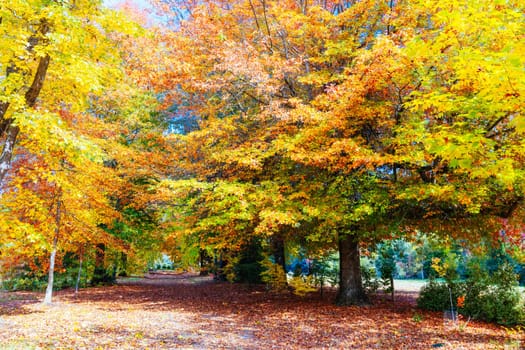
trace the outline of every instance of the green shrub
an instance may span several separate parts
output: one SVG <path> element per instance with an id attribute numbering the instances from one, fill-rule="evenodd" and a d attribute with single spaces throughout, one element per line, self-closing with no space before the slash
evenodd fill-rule
<path id="1" fill-rule="evenodd" d="M 449 286 L 445 283 L 439 282 L 433 279 L 421 289 L 420 294 L 417 300 L 417 304 L 419 308 L 434 311 L 451 310 L 451 293 L 452 295 L 452 302 L 455 310 L 456 309 L 457 299 L 460 292 L 459 284 L 453 284 L 451 290 L 449 290 Z"/>
<path id="2" fill-rule="evenodd" d="M 463 289 L 462 294 L 465 298 L 464 306 L 460 307 L 459 312 L 465 315 L 484 320 L 504 325 L 510 325 L 523 324 L 525 321 L 525 311 L 521 294 L 517 288 L 518 284 L 517 277 L 511 264 L 505 263 L 499 266 L 498 269 L 491 274 L 479 266 L 482 266 L 474 261 L 469 268 L 470 276 L 463 285 Z"/>
<path id="3" fill-rule="evenodd" d="M 2 281 L 2 290 L 11 291 L 17 290 L 15 288 L 15 283 L 16 283 L 15 279 L 8 279 Z"/>
<path id="4" fill-rule="evenodd" d="M 311 264 L 310 272 L 313 276 L 314 280 L 314 284 L 322 289 L 325 284 L 329 283 L 332 287 L 338 285 L 339 281 L 339 258 L 337 254 L 329 254 L 318 258 L 314 259 Z"/>
<path id="5" fill-rule="evenodd" d="M 2 289 L 9 291 L 41 291 L 45 289 L 47 282 L 36 277 L 32 276 L 26 276 L 24 275 L 5 280 L 2 283 Z"/>
<path id="6" fill-rule="evenodd" d="M 509 290 L 503 290 L 499 288 L 489 290 L 487 294 L 482 295 L 480 299 L 480 308 L 482 311 L 479 318 L 489 321 L 504 325 L 513 326 L 511 325 L 523 324 L 525 320 L 525 314 L 521 300 L 520 294 L 517 289 Z"/>
<path id="7" fill-rule="evenodd" d="M 255 284 L 262 283 L 261 276 L 263 269 L 259 262 L 251 262 L 247 263 L 240 263 L 235 266 L 236 275 L 237 275 L 236 281 L 244 283 Z"/>
<path id="8" fill-rule="evenodd" d="M 361 260 L 361 273 L 363 286 L 367 294 L 376 293 L 380 286 L 380 281 L 378 280 L 376 271 L 373 265 L 372 265 L 366 260 Z"/>
<path id="9" fill-rule="evenodd" d="M 435 311 L 447 310 L 451 308 L 451 295 L 453 307 L 461 314 L 465 316 L 509 326 L 525 323 L 525 310 L 522 297 L 517 287 L 517 277 L 511 264 L 502 264 L 493 274 L 489 273 L 479 261 L 473 260 L 468 269 L 469 276 L 467 280 L 452 284 L 450 292 L 447 284 L 432 280 L 422 288 L 417 303 L 419 308 Z M 458 298 L 463 300 L 458 306 Z"/>
<path id="10" fill-rule="evenodd" d="M 282 291 L 287 289 L 287 277 L 285 272 L 282 266 L 273 262 L 273 260 L 267 255 L 264 260 L 261 261 L 261 265 L 263 269 L 260 275 L 262 280 L 262 282 L 266 283 L 268 289 L 276 291 Z"/>

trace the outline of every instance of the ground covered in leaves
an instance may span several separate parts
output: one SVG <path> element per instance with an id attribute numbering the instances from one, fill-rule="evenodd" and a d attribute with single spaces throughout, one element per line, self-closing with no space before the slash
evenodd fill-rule
<path id="1" fill-rule="evenodd" d="M 199 349 L 430 349 L 520 349 L 518 342 L 525 344 L 524 334 L 489 324 L 471 321 L 466 326 L 463 319 L 458 326 L 444 322 L 443 314 L 423 312 L 414 308 L 415 293 L 398 293 L 397 303 L 392 303 L 385 294 L 373 297 L 373 305 L 368 307 L 338 307 L 332 304 L 333 294 L 327 292 L 322 298 L 318 293 L 303 297 L 267 292 L 263 287 L 214 282 L 211 278 L 188 275 L 167 276 L 158 275 L 143 279 L 124 279 L 116 286 L 84 289 L 76 296 L 72 290 L 57 292 L 54 305 L 46 306 L 40 303 L 43 296 L 37 293 L 0 293 L 0 349 L 172 349 L 176 348 Z"/>

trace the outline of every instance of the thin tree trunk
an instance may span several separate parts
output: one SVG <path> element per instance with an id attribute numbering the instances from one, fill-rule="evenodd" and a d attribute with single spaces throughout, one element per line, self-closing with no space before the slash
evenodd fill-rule
<path id="1" fill-rule="evenodd" d="M 390 277 L 390 282 L 391 294 L 392 302 L 395 302 L 395 294 L 394 283 L 394 279 L 393 275 L 391 276 Z"/>
<path id="2" fill-rule="evenodd" d="M 110 281 L 110 277 L 106 270 L 105 263 L 105 253 L 106 247 L 104 243 L 100 243 L 96 245 L 95 260 L 95 267 L 91 284 L 94 285 L 105 284 Z"/>
<path id="3" fill-rule="evenodd" d="M 55 234 L 53 241 L 52 251 L 50 257 L 50 262 L 48 274 L 48 282 L 45 295 L 44 302 L 46 304 L 51 304 L 52 300 L 52 296 L 54 279 L 54 273 L 55 261 L 57 250 L 58 238 L 59 236 L 61 208 L 61 200 L 57 201 L 57 206 L 55 219 L 56 223 Z"/>
<path id="4" fill-rule="evenodd" d="M 10 168 L 11 161 L 16 140 L 19 130 L 18 126 L 14 126 L 11 121 L 6 121 L 9 125 L 6 130 L 6 137 L 4 142 L 4 146 L 2 152 L 0 156 L 0 184 L 2 183 L 5 176 Z"/>
<path id="5" fill-rule="evenodd" d="M 83 260 L 84 247 L 82 246 L 79 253 L 79 266 L 76 283 L 75 286 L 75 294 L 78 294 L 79 288 L 80 283 L 81 279 L 82 266 Z"/>
<path id="6" fill-rule="evenodd" d="M 341 305 L 365 305 L 369 303 L 369 299 L 363 289 L 360 266 L 359 241 L 355 236 L 346 234 L 339 237 L 340 272 L 339 270 L 340 280 L 338 294 L 336 298 L 336 304 Z"/>
<path id="7" fill-rule="evenodd" d="M 204 249 L 200 249 L 199 252 L 199 269 L 200 267 L 199 275 L 202 276 L 207 276 L 209 273 L 207 260 L 208 260 L 206 251 Z"/>
<path id="8" fill-rule="evenodd" d="M 279 281 L 283 281 L 284 285 L 278 288 L 285 288 L 289 286 L 288 284 L 286 272 L 285 246 L 285 242 L 282 235 L 276 233 L 270 237 L 270 247 L 272 256 L 273 256 L 276 269 L 275 270 L 276 274 L 283 274 L 277 278 Z M 280 267 L 281 269 L 277 268 Z"/>
<path id="9" fill-rule="evenodd" d="M 118 276 L 127 277 L 127 264 L 128 260 L 127 258 L 127 254 L 123 252 L 121 252 L 120 255 L 120 267 L 118 272 Z"/>

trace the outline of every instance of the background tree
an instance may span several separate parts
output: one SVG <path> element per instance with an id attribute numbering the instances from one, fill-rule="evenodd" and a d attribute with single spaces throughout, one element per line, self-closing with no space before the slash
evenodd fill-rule
<path id="1" fill-rule="evenodd" d="M 0 64 L 7 72 L 1 86 L 5 92 L 2 110 L 2 131 L 7 133 L 4 144 L 3 171 L 11 168 L 11 155 L 14 145 L 11 133 L 18 141 L 12 171 L 2 184 L 0 221 L 2 229 L 0 239 L 3 264 L 24 262 L 36 270 L 49 270 L 47 302 L 51 301 L 54 263 L 60 267 L 64 256 L 70 254 L 98 253 L 97 247 L 109 247 L 127 254 L 152 247 L 146 242 L 152 229 L 145 230 L 146 215 L 150 210 L 148 198 L 153 197 L 153 191 L 147 191 L 153 171 L 162 171 L 155 145 L 163 141 L 153 109 L 156 98 L 132 86 L 131 76 L 125 72 L 129 65 L 124 52 L 132 39 L 146 37 L 146 31 L 120 14 L 103 8 L 99 1 L 88 1 L 81 4 L 48 1 L 16 2 L 1 5 L 1 44 L 9 48 L 2 54 Z M 141 232 L 140 244 L 136 236 L 129 237 L 128 232 Z M 142 213 L 140 220 L 134 220 L 133 211 Z M 51 252 L 51 260 L 48 264 L 43 257 Z M 125 224 L 128 230 L 117 230 Z M 8 258 L 16 256 L 17 262 Z"/>

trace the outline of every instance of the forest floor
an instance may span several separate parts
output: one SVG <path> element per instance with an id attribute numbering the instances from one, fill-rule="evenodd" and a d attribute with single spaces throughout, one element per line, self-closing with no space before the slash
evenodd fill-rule
<path id="1" fill-rule="evenodd" d="M 133 278 L 121 280 L 117 286 L 82 289 L 77 295 L 71 290 L 56 292 L 53 305 L 42 305 L 42 293 L 16 292 L 0 292 L 0 349 L 399 349 L 497 349 L 516 350 L 525 345 L 525 334 L 482 322 L 460 320 L 459 326 L 445 322 L 442 313 L 425 312 L 415 308 L 416 291 L 398 291 L 396 303 L 392 303 L 387 295 L 379 294 L 373 297 L 373 305 L 366 307 L 338 307 L 333 304 L 333 292 L 327 292 L 322 298 L 318 292 L 305 297 L 267 292 L 263 287 L 215 282 L 211 278 L 184 274 L 180 275 L 152 275 L 147 278 Z"/>

